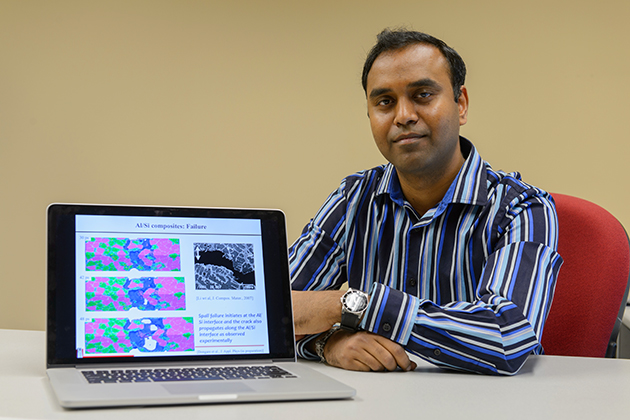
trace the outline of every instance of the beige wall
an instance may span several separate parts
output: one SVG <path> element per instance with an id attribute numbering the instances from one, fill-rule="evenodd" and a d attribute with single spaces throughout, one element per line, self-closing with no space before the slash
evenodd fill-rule
<path id="1" fill-rule="evenodd" d="M 359 78 L 362 62 L 378 31 L 387 26 L 406 25 L 441 37 L 462 54 L 469 68 L 470 114 L 462 133 L 473 140 L 484 157 L 498 169 L 521 171 L 526 180 L 549 190 L 580 196 L 602 205 L 630 227 L 627 129 L 630 62 L 630 3 L 626 0 L 600 1 L 365 1 L 326 0 L 310 1 L 50 1 L 0 0 L 0 226 L 0 328 L 45 329 L 45 207 L 52 202 L 92 202 L 177 205 L 278 207 L 287 213 L 290 242 L 296 238 L 302 227 L 344 175 L 384 162 L 371 140 Z"/>

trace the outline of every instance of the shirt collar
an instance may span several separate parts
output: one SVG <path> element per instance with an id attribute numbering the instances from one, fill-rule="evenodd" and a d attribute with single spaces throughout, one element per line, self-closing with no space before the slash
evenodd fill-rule
<path id="1" fill-rule="evenodd" d="M 472 143 L 464 137 L 460 137 L 460 146 L 464 155 L 467 156 L 463 165 L 440 203 L 433 209 L 428 212 L 434 217 L 442 213 L 448 204 L 457 203 L 471 205 L 485 205 L 488 199 L 487 194 L 487 183 L 486 164 L 481 157 Z M 399 180 L 394 166 L 390 163 L 385 166 L 385 171 L 376 191 L 376 195 L 388 194 L 393 202 L 399 205 L 403 206 L 407 203 L 403 195 Z"/>

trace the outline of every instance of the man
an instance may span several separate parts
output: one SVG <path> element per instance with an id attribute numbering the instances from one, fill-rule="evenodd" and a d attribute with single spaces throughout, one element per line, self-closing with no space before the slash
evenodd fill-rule
<path id="1" fill-rule="evenodd" d="M 530 353 L 542 353 L 540 341 L 562 259 L 557 253 L 557 219 L 551 195 L 521 181 L 519 174 L 496 171 L 483 161 L 472 144 L 459 135 L 460 126 L 467 122 L 468 94 L 464 83 L 466 68 L 460 56 L 440 40 L 420 32 L 384 30 L 366 59 L 362 80 L 372 132 L 377 145 L 389 164 L 349 176 L 333 192 L 290 249 L 290 258 L 298 352 L 303 357 L 325 361 L 331 365 L 352 370 L 414 370 L 415 364 L 409 359 L 407 351 L 441 367 L 490 374 L 515 374 Z M 347 281 L 349 292 L 339 289 Z"/>

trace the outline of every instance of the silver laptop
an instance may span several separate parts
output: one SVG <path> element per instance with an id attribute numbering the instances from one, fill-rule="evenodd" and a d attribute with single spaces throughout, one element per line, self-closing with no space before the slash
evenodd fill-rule
<path id="1" fill-rule="evenodd" d="M 65 407 L 88 407 L 351 398 L 355 393 L 354 389 L 296 362 L 284 214 L 277 210 L 184 208 L 133 206 L 54 204 L 48 209 L 47 374 L 60 404 Z"/>

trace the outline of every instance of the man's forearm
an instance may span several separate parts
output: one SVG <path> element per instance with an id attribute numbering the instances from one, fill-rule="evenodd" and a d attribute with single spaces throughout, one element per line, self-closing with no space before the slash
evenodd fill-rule
<path id="1" fill-rule="evenodd" d="M 331 290 L 327 291 L 292 291 L 295 331 L 296 335 L 321 333 L 330 329 L 333 324 L 341 321 L 341 298 L 345 292 L 342 290 Z"/>

